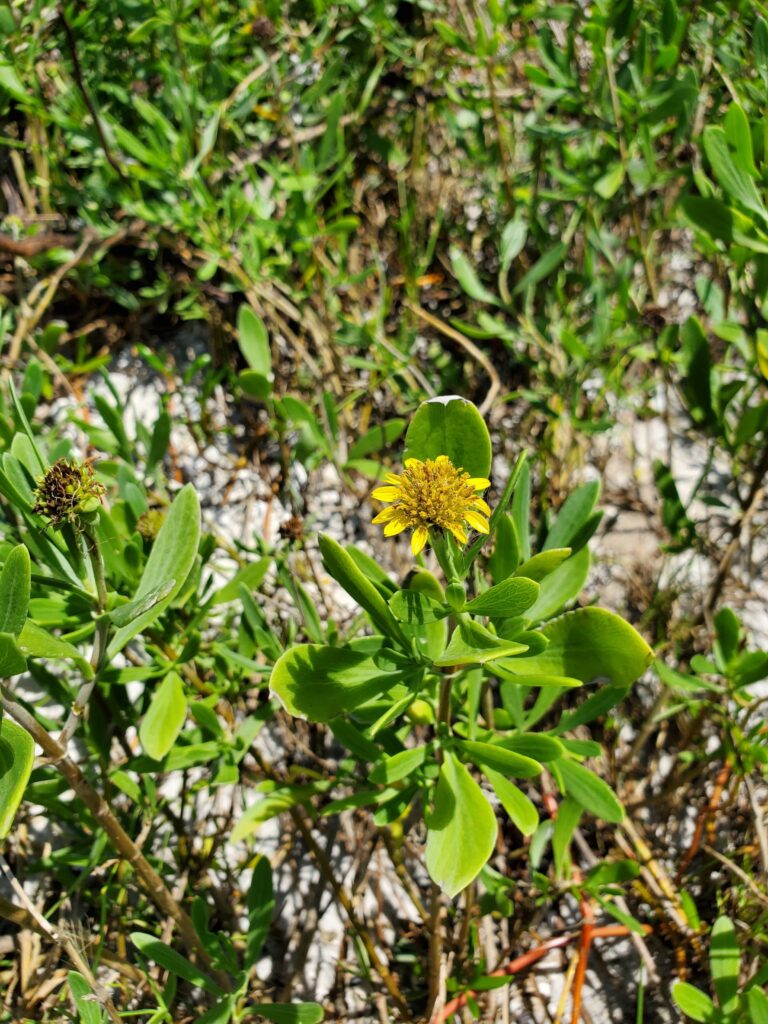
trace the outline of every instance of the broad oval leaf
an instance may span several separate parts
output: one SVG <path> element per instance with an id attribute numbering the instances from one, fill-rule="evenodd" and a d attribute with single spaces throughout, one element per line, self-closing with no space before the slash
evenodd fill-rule
<path id="1" fill-rule="evenodd" d="M 425 745 L 416 748 L 404 750 L 391 756 L 386 756 L 375 765 L 369 776 L 370 781 L 380 784 L 389 784 L 409 776 L 424 763 L 429 749 Z"/>
<path id="2" fill-rule="evenodd" d="M 517 568 L 514 575 L 524 577 L 539 582 L 552 572 L 572 554 L 572 548 L 564 547 L 543 551 L 533 556 Z"/>
<path id="3" fill-rule="evenodd" d="M 404 673 L 392 670 L 391 663 L 383 662 L 376 654 L 347 647 L 334 647 L 312 644 L 296 645 L 284 653 L 275 664 L 270 679 L 271 694 L 276 697 L 290 714 L 317 722 L 327 722 L 339 715 L 353 710 L 372 698 L 380 695 L 402 680 Z"/>
<path id="4" fill-rule="evenodd" d="M 465 766 L 447 751 L 435 789 L 434 807 L 427 823 L 426 866 L 430 877 L 452 898 L 475 879 L 495 848 L 498 827 L 494 812 L 488 800 Z"/>
<path id="5" fill-rule="evenodd" d="M 174 581 L 165 597 L 142 612 L 134 619 L 118 630 L 108 647 L 108 658 L 113 658 L 128 642 L 145 629 L 165 611 L 182 588 L 193 566 L 198 549 L 201 526 L 201 518 L 199 500 L 193 485 L 187 484 L 178 494 L 172 504 L 155 540 L 132 603 L 137 605 Z"/>
<path id="6" fill-rule="evenodd" d="M 707 1023 L 715 1020 L 716 1009 L 712 1001 L 704 992 L 685 982 L 676 982 L 672 987 L 672 994 L 674 1001 L 683 1013 L 694 1021 Z"/>
<path id="7" fill-rule="evenodd" d="M 433 459 L 440 455 L 446 455 L 455 467 L 463 469 L 473 477 L 485 478 L 489 475 L 491 464 L 491 442 L 487 426 L 474 404 L 458 396 L 446 396 L 428 400 L 420 405 L 407 429 L 405 458 L 415 458 L 420 460 Z"/>
<path id="8" fill-rule="evenodd" d="M 443 604 L 416 590 L 401 590 L 392 596 L 388 603 L 391 610 L 397 619 L 410 625 L 423 625 L 433 623 L 445 618 L 450 614 L 450 609 Z"/>
<path id="9" fill-rule="evenodd" d="M 31 582 L 31 567 L 29 553 L 22 543 L 10 550 L 0 574 L 0 633 L 7 633 L 18 636 L 25 624 L 29 602 Z"/>
<path id="10" fill-rule="evenodd" d="M 34 743 L 28 732 L 5 715 L 0 722 L 0 840 L 5 839 L 11 828 L 15 814 L 21 802 L 32 770 L 34 759 Z"/>
<path id="11" fill-rule="evenodd" d="M 139 729 L 139 736 L 144 752 L 155 760 L 162 760 L 174 744 L 183 726 L 187 712 L 187 703 L 182 680 L 177 672 L 172 671 L 165 677 L 153 696 L 149 707 Z"/>
<path id="12" fill-rule="evenodd" d="M 636 680 L 650 664 L 653 658 L 652 650 L 634 628 L 613 612 L 589 606 L 568 612 L 545 624 L 539 631 L 549 642 L 547 647 L 538 654 L 511 658 L 504 661 L 504 668 L 512 673 L 568 676 L 587 683 L 601 680 L 616 686 L 628 685 Z"/>

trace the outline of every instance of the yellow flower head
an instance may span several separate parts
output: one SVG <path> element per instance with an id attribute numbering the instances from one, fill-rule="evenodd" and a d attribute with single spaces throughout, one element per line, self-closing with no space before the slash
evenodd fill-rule
<path id="1" fill-rule="evenodd" d="M 384 536 L 393 536 L 407 529 L 414 529 L 411 544 L 413 554 L 418 554 L 427 542 L 430 526 L 451 532 L 460 544 L 467 544 L 465 524 L 482 534 L 488 534 L 490 509 L 479 493 L 490 487 L 490 481 L 484 478 L 473 478 L 461 469 L 454 467 L 447 455 L 440 455 L 434 460 L 406 459 L 403 475 L 386 474 L 387 485 L 378 488 L 371 493 L 375 499 L 393 503 L 373 519 L 373 524 L 384 524 Z"/>

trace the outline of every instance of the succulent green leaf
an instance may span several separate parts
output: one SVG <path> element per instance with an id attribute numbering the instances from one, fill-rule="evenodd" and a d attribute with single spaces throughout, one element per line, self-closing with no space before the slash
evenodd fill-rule
<path id="1" fill-rule="evenodd" d="M 512 673 L 556 675 L 571 677 L 588 683 L 600 680 L 615 686 L 629 685 L 641 675 L 652 661 L 653 652 L 636 630 L 613 612 L 588 606 L 568 612 L 545 624 L 539 631 L 550 643 L 541 653 L 504 660 L 504 668 Z"/>
<path id="2" fill-rule="evenodd" d="M 727 1014 L 733 1007 L 738 998 L 738 988 L 740 969 L 740 952 L 735 928 L 731 919 L 726 916 L 719 916 L 712 927 L 710 947 L 710 967 L 715 990 L 720 1008 Z"/>
<path id="3" fill-rule="evenodd" d="M 5 839 L 11 828 L 15 814 L 21 802 L 32 770 L 34 759 L 34 743 L 28 732 L 5 715 L 0 722 L 0 840 Z"/>
<path id="4" fill-rule="evenodd" d="M 20 544 L 12 549 L 7 557 L 0 574 L 0 633 L 19 635 L 26 620 L 31 584 L 31 567 L 29 553 L 24 545 Z"/>
<path id="5" fill-rule="evenodd" d="M 384 598 L 371 581 L 365 576 L 342 546 L 326 534 L 320 534 L 318 541 L 324 566 L 329 573 L 344 589 L 368 614 L 377 629 L 407 646 L 407 641 L 398 622 L 394 617 Z"/>
<path id="6" fill-rule="evenodd" d="M 441 667 L 470 664 L 483 664 L 501 658 L 523 653 L 528 649 L 526 645 L 513 641 L 504 640 L 496 636 L 479 624 L 468 620 L 461 620 L 452 635 L 448 646 L 440 657 L 434 660 L 434 665 Z"/>
<path id="7" fill-rule="evenodd" d="M 406 450 L 404 458 L 433 459 L 440 455 L 446 455 L 455 467 L 463 469 L 473 477 L 486 478 L 490 472 L 491 462 L 491 441 L 486 424 L 474 404 L 457 396 L 445 396 L 421 403 L 406 432 Z"/>
<path id="8" fill-rule="evenodd" d="M 166 587 L 174 580 L 165 597 L 139 614 L 132 621 L 118 629 L 108 648 L 108 658 L 113 658 L 128 642 L 154 622 L 170 605 L 183 586 L 193 566 L 198 549 L 201 527 L 201 518 L 199 501 L 193 485 L 188 484 L 177 495 L 171 506 L 155 540 L 133 601 L 137 604 Z"/>
<path id="9" fill-rule="evenodd" d="M 467 604 L 465 610 L 471 614 L 502 618 L 513 618 L 523 613 L 535 603 L 539 594 L 539 584 L 525 577 L 515 576 L 504 580 L 485 591 Z"/>
<path id="10" fill-rule="evenodd" d="M 467 758 L 483 769 L 488 768 L 508 776 L 525 778 L 539 775 L 542 770 L 541 765 L 535 760 L 525 755 L 518 753 L 496 744 L 474 741 L 460 741 L 460 748 Z"/>
<path id="11" fill-rule="evenodd" d="M 288 650 L 277 660 L 270 678 L 271 692 L 290 714 L 317 722 L 327 722 L 339 715 L 353 710 L 372 698 L 380 695 L 402 680 L 403 676 L 382 651 L 371 653 L 346 647 L 334 647 L 312 644 L 302 644 Z"/>
<path id="12" fill-rule="evenodd" d="M 184 724 L 187 712 L 187 702 L 182 680 L 177 672 L 172 671 L 165 677 L 153 696 L 149 707 L 139 729 L 139 736 L 144 752 L 155 760 L 162 760 L 174 744 Z"/>
<path id="13" fill-rule="evenodd" d="M 685 982 L 676 982 L 672 987 L 673 1000 L 684 1014 L 693 1020 L 705 1024 L 712 1022 L 716 1019 L 716 1009 L 713 1002 L 704 992 Z"/>
<path id="14" fill-rule="evenodd" d="M 510 819 L 524 836 L 528 836 L 534 833 L 539 823 L 538 813 L 534 804 L 519 788 L 500 773 L 484 766 L 483 771 Z"/>
<path id="15" fill-rule="evenodd" d="M 495 846 L 498 828 L 494 812 L 488 800 L 465 766 L 450 752 L 446 753 L 435 790 L 434 806 L 427 822 L 426 866 L 431 878 L 451 897 L 455 896 L 478 875 L 492 853 Z"/>
<path id="16" fill-rule="evenodd" d="M 595 774 L 576 761 L 563 758 L 552 762 L 552 766 L 561 775 L 566 793 L 579 803 L 582 807 L 597 817 L 609 822 L 620 823 L 624 818 L 624 808 L 610 787 Z"/>

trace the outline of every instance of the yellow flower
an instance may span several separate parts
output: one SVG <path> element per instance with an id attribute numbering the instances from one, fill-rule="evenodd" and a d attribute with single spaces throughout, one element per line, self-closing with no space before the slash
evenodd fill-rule
<path id="1" fill-rule="evenodd" d="M 406 459 L 403 475 L 386 474 L 388 484 L 372 491 L 372 498 L 392 504 L 373 519 L 373 524 L 384 524 L 384 536 L 392 536 L 413 528 L 411 546 L 414 554 L 418 554 L 427 542 L 430 526 L 449 531 L 461 545 L 467 543 L 465 524 L 482 534 L 488 534 L 490 509 L 479 493 L 490 487 L 490 481 L 484 478 L 474 478 L 460 468 L 455 468 L 447 456 L 441 455 L 434 460 Z"/>

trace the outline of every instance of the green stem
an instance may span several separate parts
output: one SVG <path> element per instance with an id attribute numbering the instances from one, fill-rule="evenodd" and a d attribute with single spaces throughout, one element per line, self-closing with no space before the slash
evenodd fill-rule
<path id="1" fill-rule="evenodd" d="M 90 662 L 93 673 L 91 679 L 85 681 L 78 692 L 67 720 L 59 736 L 59 743 L 65 748 L 77 729 L 80 720 L 85 715 L 95 686 L 106 655 L 110 623 L 105 613 L 107 602 L 107 591 L 104 564 L 98 539 L 94 534 L 86 530 L 83 535 L 94 577 L 97 597 L 97 616 L 94 641 Z"/>

